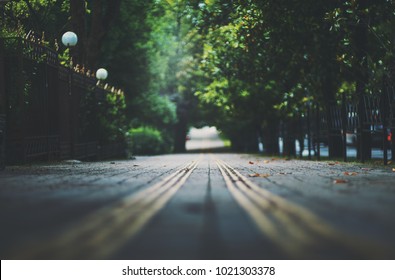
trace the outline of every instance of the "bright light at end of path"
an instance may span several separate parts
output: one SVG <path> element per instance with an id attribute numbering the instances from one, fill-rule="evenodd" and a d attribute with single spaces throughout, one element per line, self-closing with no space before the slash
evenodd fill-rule
<path id="1" fill-rule="evenodd" d="M 202 150 L 213 149 L 224 148 L 226 143 L 222 140 L 219 135 L 219 131 L 214 127 L 209 127 L 207 126 L 202 128 L 191 128 L 188 135 L 189 135 L 190 140 L 187 141 L 186 146 L 186 150 Z"/>

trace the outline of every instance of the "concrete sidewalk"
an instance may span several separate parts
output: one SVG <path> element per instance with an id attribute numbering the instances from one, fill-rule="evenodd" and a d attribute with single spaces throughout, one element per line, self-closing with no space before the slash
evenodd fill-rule
<path id="1" fill-rule="evenodd" d="M 368 165 L 327 161 L 322 162 L 268 158 L 244 154 L 186 154 L 149 157 L 139 157 L 135 160 L 96 162 L 85 162 L 71 161 L 59 163 L 9 167 L 0 173 L 0 217 L 2 224 L 0 235 L 0 250 L 2 258 L 42 258 L 57 259 L 62 258 L 169 259 L 278 259 L 301 258 L 324 259 L 395 258 L 395 173 L 392 166 Z M 274 226 L 282 233 L 278 238 L 265 229 L 261 232 L 256 226 L 257 218 L 252 218 L 232 195 L 220 168 L 219 161 L 229 166 L 260 188 L 266 193 L 269 204 L 260 215 L 268 216 L 269 227 Z M 129 236 L 132 223 L 130 215 L 142 209 L 134 209 L 134 203 L 126 206 L 125 198 L 131 201 L 142 192 L 152 193 L 148 190 L 161 182 L 166 182 L 166 177 L 184 170 L 193 172 L 173 195 L 141 229 L 138 234 Z M 346 241 L 311 235 L 308 222 L 316 223 L 316 219 L 309 219 L 309 215 L 314 215 L 328 228 L 347 236 Z M 297 244 L 300 236 L 307 240 L 317 238 L 315 247 L 301 246 L 296 256 L 282 252 L 280 244 Z M 104 244 L 111 245 L 114 240 L 122 240 L 122 250 L 102 254 L 96 253 Z M 344 246 L 353 239 L 369 249 L 362 254 Z M 95 221 L 94 228 L 87 234 L 75 235 L 86 223 Z M 93 240 L 104 234 L 110 238 L 84 249 Z M 66 246 L 57 244 L 56 240 L 63 240 L 75 236 Z M 194 160 L 197 164 L 193 170 L 185 166 Z M 308 213 L 298 216 L 292 209 Z M 157 208 L 147 205 L 149 212 Z M 276 203 L 281 203 L 284 208 L 277 208 Z M 231 178 L 236 186 L 240 182 Z"/>

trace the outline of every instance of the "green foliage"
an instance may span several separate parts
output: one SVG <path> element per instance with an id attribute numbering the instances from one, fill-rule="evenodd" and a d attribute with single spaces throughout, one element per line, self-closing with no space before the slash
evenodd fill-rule
<path id="1" fill-rule="evenodd" d="M 176 121 L 176 107 L 174 103 L 170 101 L 168 97 L 155 94 L 150 94 L 148 95 L 139 97 L 134 100 L 133 105 L 135 111 L 140 118 L 141 122 L 145 123 L 151 126 L 155 126 L 160 128 L 164 128 L 173 125 Z"/>
<path id="2" fill-rule="evenodd" d="M 2 12 L 3 16 L 1 20 L 3 23 L 0 28 L 1 31 L 7 29 L 11 32 L 17 30 L 20 35 L 26 34 L 31 30 L 33 30 L 42 37 L 42 31 L 47 41 L 59 38 L 64 31 L 64 26 L 67 21 L 69 9 L 69 1 L 49 0 L 31 0 L 27 1 L 10 1 L 5 4 Z"/>
<path id="3" fill-rule="evenodd" d="M 131 127 L 149 126 L 159 130 L 168 147 L 174 146 L 173 131 L 185 132 L 179 127 L 207 123 L 216 125 L 236 142 L 242 143 L 245 135 L 256 137 L 257 131 L 270 133 L 279 120 L 292 123 L 302 115 L 309 104 L 317 103 L 324 108 L 336 103 L 345 95 L 350 100 L 358 100 L 362 94 L 374 94 L 382 92 L 383 81 L 394 83 L 395 31 L 394 1 L 385 0 L 371 1 L 308 0 L 304 1 L 288 0 L 237 1 L 219 0 L 192 1 L 180 0 L 122 0 L 120 14 L 112 24 L 102 43 L 99 64 L 105 66 L 110 72 L 110 82 L 124 87 L 126 93 L 124 103 L 119 111 L 109 112 L 114 118 L 124 117 Z M 45 0 L 29 0 L 5 4 L 3 21 L 8 28 L 0 28 L 1 34 L 33 30 L 45 31 L 48 37 L 58 38 L 69 24 L 69 1 Z M 88 1 L 88 18 L 94 13 L 92 1 Z M 62 61 L 68 61 L 68 53 L 61 50 Z M 103 1 L 103 9 L 109 9 L 108 1 Z"/>
<path id="4" fill-rule="evenodd" d="M 64 66 L 69 67 L 70 65 L 70 49 L 68 48 L 66 49 L 62 52 L 61 51 L 58 55 L 59 63 Z"/>
<path id="5" fill-rule="evenodd" d="M 111 83 L 124 86 L 126 94 L 126 101 L 128 108 L 127 112 L 130 118 L 137 117 L 131 107 L 135 98 L 151 92 L 150 87 L 150 82 L 149 49 L 146 45 L 150 35 L 151 30 L 149 25 L 146 21 L 147 14 L 152 6 L 152 1 L 125 0 L 121 2 L 120 13 L 113 23 L 103 43 L 99 64 L 105 66 L 110 73 Z"/>
<path id="6" fill-rule="evenodd" d="M 161 96 L 156 94 L 147 94 L 149 95 L 141 96 L 137 97 L 134 101 L 132 107 L 131 107 L 136 117 L 130 123 L 131 127 L 149 126 L 156 129 L 160 132 L 167 149 L 166 151 L 171 152 L 173 148 L 174 143 L 173 136 L 173 127 L 177 120 L 176 111 L 176 105 L 165 96 Z"/>
<path id="7" fill-rule="evenodd" d="M 1 25 L 0 28 L 0 38 L 13 38 L 22 37 L 24 34 L 24 30 L 22 26 L 18 26 L 14 28 L 10 28 L 4 25 Z"/>
<path id="8" fill-rule="evenodd" d="M 169 151 L 169 148 L 167 147 L 160 131 L 156 129 L 149 127 L 141 127 L 133 129 L 128 131 L 127 135 L 129 146 L 129 148 L 133 154 L 144 155 L 150 155 L 164 153 Z"/>

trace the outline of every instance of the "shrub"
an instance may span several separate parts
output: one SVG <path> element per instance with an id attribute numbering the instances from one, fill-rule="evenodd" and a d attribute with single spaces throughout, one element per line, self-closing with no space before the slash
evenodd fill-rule
<path id="1" fill-rule="evenodd" d="M 163 153 L 166 151 L 166 146 L 161 133 L 159 130 L 149 127 L 141 127 L 132 129 L 127 133 L 129 148 L 133 154 L 148 155 Z"/>

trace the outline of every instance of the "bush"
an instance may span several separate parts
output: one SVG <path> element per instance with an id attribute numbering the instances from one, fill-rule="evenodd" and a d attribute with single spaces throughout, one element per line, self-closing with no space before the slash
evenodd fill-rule
<path id="1" fill-rule="evenodd" d="M 127 133 L 128 138 L 129 148 L 133 154 L 147 155 L 158 154 L 166 152 L 166 146 L 160 131 L 156 129 L 148 127 L 141 127 L 129 130 L 128 135 Z"/>

